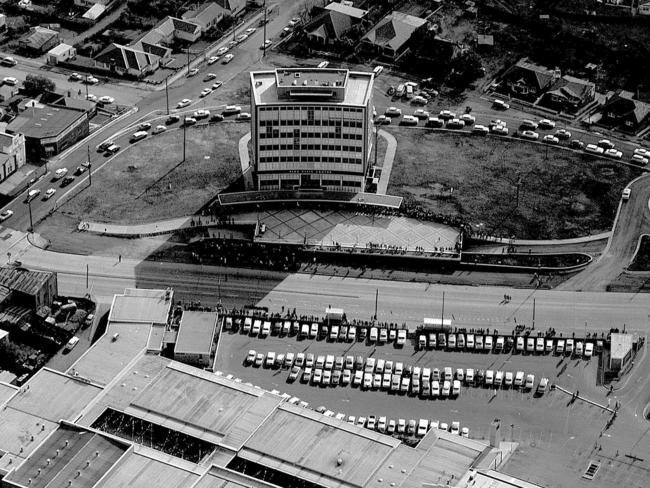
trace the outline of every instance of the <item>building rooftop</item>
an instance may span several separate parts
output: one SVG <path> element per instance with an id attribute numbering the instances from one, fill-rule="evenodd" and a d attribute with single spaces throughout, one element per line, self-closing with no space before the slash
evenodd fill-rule
<path id="1" fill-rule="evenodd" d="M 153 290 L 127 289 L 123 295 L 115 295 L 113 301 L 109 318 L 109 322 L 141 322 L 159 324 L 163 324 L 167 322 L 172 301 L 172 294 L 166 290 Z"/>
<path id="2" fill-rule="evenodd" d="M 42 108 L 30 108 L 14 119 L 7 127 L 8 131 L 14 133 L 22 133 L 27 137 L 39 139 L 42 138 L 55 137 L 65 130 L 80 119 L 87 118 L 85 113 L 75 110 L 59 107 L 46 106 Z"/>
<path id="3" fill-rule="evenodd" d="M 407 42 L 416 29 L 427 23 L 425 19 L 420 18 L 396 11 L 394 11 L 386 16 L 369 31 L 365 35 L 362 40 L 371 44 L 382 47 L 388 47 L 396 52 Z"/>
<path id="4" fill-rule="evenodd" d="M 217 466 L 213 466 L 210 470 L 206 472 L 196 484 L 191 488 L 213 488 L 217 487 L 222 488 L 275 488 L 276 486 L 229 469 Z"/>
<path id="5" fill-rule="evenodd" d="M 37 294 L 46 282 L 52 277 L 53 273 L 49 272 L 31 271 L 23 268 L 5 267 L 0 267 L 0 285 L 8 288 L 11 290 L 20 292 L 29 295 L 33 295 Z"/>
<path id="6" fill-rule="evenodd" d="M 6 403 L 19 389 L 18 387 L 8 384 L 0 382 L 0 407 Z M 0 333 L 6 331 L 0 330 Z"/>
<path id="7" fill-rule="evenodd" d="M 176 342 L 175 353 L 194 354 L 210 354 L 218 320 L 218 314 L 213 312 L 184 311 L 181 320 Z"/>
<path id="8" fill-rule="evenodd" d="M 353 18 L 360 19 L 364 17 L 367 13 L 367 10 L 365 10 L 346 5 L 337 2 L 333 2 L 325 7 L 326 9 L 341 13 Z"/>
<path id="9" fill-rule="evenodd" d="M 56 46 L 48 51 L 48 54 L 57 56 L 66 54 L 66 53 L 73 47 L 69 45 L 64 43 L 60 43 L 60 44 Z"/>
<path id="10" fill-rule="evenodd" d="M 15 470 L 8 475 L 5 480 L 20 486 L 35 488 L 44 488 L 50 486 L 69 486 L 73 488 L 92 487 L 108 472 L 128 448 L 128 444 L 114 440 L 103 435 L 85 430 L 68 424 L 62 424 L 40 445 L 38 449 Z M 73 480 L 71 484 L 67 480 Z"/>
<path id="11" fill-rule="evenodd" d="M 255 99 L 256 105 L 265 104 L 302 103 L 337 104 L 365 106 L 372 94 L 373 73 L 353 72 L 346 70 L 321 68 L 292 68 L 269 71 L 251 72 L 251 78 L 252 94 Z"/>
<path id="12" fill-rule="evenodd" d="M 632 334 L 611 333 L 611 358 L 616 359 L 621 359 L 625 357 L 631 350 L 633 345 L 634 337 Z"/>
<path id="13" fill-rule="evenodd" d="M 36 449 L 45 438 L 59 426 L 56 422 L 52 422 L 13 408 L 8 407 L 2 409 L 0 417 L 0 450 L 9 454 L 0 457 L 0 476 L 3 470 L 8 470 L 16 466 L 16 460 L 29 456 L 34 449 Z M 13 458 L 11 463 L 8 461 Z M 33 437 L 34 441 L 30 441 Z"/>

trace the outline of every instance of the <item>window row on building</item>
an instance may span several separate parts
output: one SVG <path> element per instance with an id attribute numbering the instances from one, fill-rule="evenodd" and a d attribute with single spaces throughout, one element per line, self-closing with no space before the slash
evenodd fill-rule
<path id="1" fill-rule="evenodd" d="M 306 151 L 310 150 L 319 151 L 329 151 L 362 152 L 362 146 L 357 146 L 317 144 L 304 144 L 300 145 L 296 144 L 261 144 L 259 147 L 260 152 L 264 151 L 279 150 L 299 150 Z"/>
<path id="2" fill-rule="evenodd" d="M 258 135 L 260 139 L 290 138 L 294 139 L 299 138 L 327 139 L 328 138 L 333 139 L 356 140 L 363 141 L 363 134 L 356 134 L 342 133 L 338 131 L 334 133 L 316 133 L 302 132 L 297 135 L 290 132 L 281 132 L 277 130 L 262 132 Z"/>
<path id="3" fill-rule="evenodd" d="M 359 128 L 363 128 L 363 121 L 359 120 L 348 120 L 334 119 L 336 120 L 329 119 L 325 120 L 313 119 L 283 119 L 279 120 L 260 120 L 258 125 L 262 127 L 277 126 L 315 126 L 336 127 Z"/>
<path id="4" fill-rule="evenodd" d="M 350 164 L 355 164 L 362 165 L 362 158 L 335 157 L 329 156 L 294 156 L 285 155 L 281 156 L 260 156 L 259 163 L 289 162 L 320 162 L 327 163 Z"/>
<path id="5" fill-rule="evenodd" d="M 273 179 L 261 179 L 259 183 L 261 190 L 266 190 L 279 188 L 284 190 L 293 189 L 300 186 L 300 179 L 281 179 L 278 186 L 278 178 Z M 351 180 L 340 180 L 322 179 L 319 184 L 323 187 L 334 189 L 346 188 L 359 189 L 361 186 L 361 181 Z"/>

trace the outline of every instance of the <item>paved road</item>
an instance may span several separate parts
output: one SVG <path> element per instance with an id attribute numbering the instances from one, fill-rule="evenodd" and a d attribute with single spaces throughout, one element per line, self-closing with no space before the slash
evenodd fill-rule
<path id="1" fill-rule="evenodd" d="M 603 254 L 583 271 L 565 282 L 559 288 L 565 290 L 582 290 L 605 291 L 608 284 L 616 279 L 627 267 L 633 258 L 640 236 L 650 232 L 650 210 L 648 206 L 650 199 L 650 176 L 645 176 L 637 179 L 630 187 L 632 192 L 629 200 L 621 202 L 618 216 L 613 233 Z"/>

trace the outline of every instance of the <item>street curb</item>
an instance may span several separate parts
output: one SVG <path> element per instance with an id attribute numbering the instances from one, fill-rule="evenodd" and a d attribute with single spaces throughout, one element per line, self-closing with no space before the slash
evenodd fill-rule
<path id="1" fill-rule="evenodd" d="M 616 411 L 609 407 L 600 404 L 594 401 L 581 396 L 576 396 L 576 398 L 598 407 L 611 413 L 615 413 Z M 572 396 L 574 395 L 574 393 L 556 384 L 555 383 L 552 387 L 565 393 Z"/>

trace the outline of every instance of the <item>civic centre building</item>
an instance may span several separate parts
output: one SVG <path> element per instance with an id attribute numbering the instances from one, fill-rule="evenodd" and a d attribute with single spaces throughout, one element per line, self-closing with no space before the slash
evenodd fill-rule
<path id="1" fill-rule="evenodd" d="M 254 177 L 258 190 L 316 189 L 355 192 L 363 191 L 373 139 L 372 134 L 373 105 L 372 100 L 373 74 L 342 69 L 284 68 L 271 71 L 251 72 L 251 100 L 253 161 Z"/>

